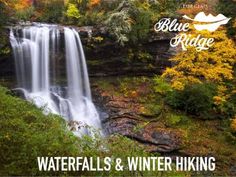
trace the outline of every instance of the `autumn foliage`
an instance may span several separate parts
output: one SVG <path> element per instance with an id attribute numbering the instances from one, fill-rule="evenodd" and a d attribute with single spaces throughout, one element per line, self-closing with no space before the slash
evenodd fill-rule
<path id="1" fill-rule="evenodd" d="M 206 37 L 211 37 L 215 39 L 215 44 L 207 50 L 199 52 L 197 52 L 195 48 L 191 47 L 186 51 L 181 52 L 170 60 L 173 62 L 174 66 L 165 70 L 163 77 L 169 78 L 171 82 L 173 87 L 177 89 L 183 89 L 186 83 L 200 83 L 205 81 L 212 82 L 219 84 L 223 84 L 224 81 L 233 79 L 233 68 L 236 62 L 236 51 L 235 44 L 232 40 L 227 37 L 225 30 L 219 30 L 212 33 L 205 31 L 200 33 Z"/>
<path id="2" fill-rule="evenodd" d="M 18 0 L 14 5 L 15 10 L 22 10 L 28 8 L 32 5 L 31 2 L 31 0 Z"/>
<path id="3" fill-rule="evenodd" d="M 90 3 L 90 7 L 96 6 L 100 4 L 100 0 L 91 0 Z"/>

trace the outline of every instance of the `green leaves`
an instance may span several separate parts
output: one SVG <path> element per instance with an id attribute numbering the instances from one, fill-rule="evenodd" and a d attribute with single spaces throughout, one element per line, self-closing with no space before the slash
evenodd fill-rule
<path id="1" fill-rule="evenodd" d="M 160 0 L 155 2 L 147 0 L 140 1 L 138 0 L 122 0 L 116 9 L 110 12 L 109 11 L 106 13 L 110 14 L 105 24 L 111 34 L 112 34 L 119 44 L 124 45 L 128 42 L 132 44 L 137 44 L 137 42 L 145 42 L 153 26 L 160 14 L 168 16 L 166 15 L 174 14 L 178 6 L 177 5 L 176 1 L 164 1 Z"/>
<path id="2" fill-rule="evenodd" d="M 11 96 L 7 94 L 7 89 L 0 87 L 0 146 L 1 144 L 0 153 L 1 158 L 0 161 L 1 166 L 0 169 L 0 175 L 43 175 L 38 170 L 36 160 L 38 156 L 75 156 L 79 153 L 78 146 L 78 141 L 76 137 L 71 135 L 73 134 L 68 131 L 64 120 L 56 115 L 51 115 L 45 116 L 42 111 L 30 103 Z M 54 175 L 58 175 L 55 172 Z"/>
<path id="3" fill-rule="evenodd" d="M 131 24 L 132 20 L 130 18 L 129 14 L 125 11 L 122 11 L 118 12 L 112 13 L 105 23 L 106 24 L 108 28 L 110 33 L 115 36 L 116 39 L 118 43 L 120 43 L 122 46 L 129 40 L 127 35 L 128 35 L 131 30 Z"/>
<path id="4" fill-rule="evenodd" d="M 213 110 L 214 106 L 214 104 L 213 97 L 217 94 L 215 85 L 211 84 L 190 84 L 192 85 L 187 85 L 184 90 L 175 90 L 169 93 L 166 98 L 166 102 L 171 106 L 174 108 L 179 109 L 185 111 L 185 112 L 193 115 L 200 116 L 203 118 L 210 118 L 210 115 Z"/>

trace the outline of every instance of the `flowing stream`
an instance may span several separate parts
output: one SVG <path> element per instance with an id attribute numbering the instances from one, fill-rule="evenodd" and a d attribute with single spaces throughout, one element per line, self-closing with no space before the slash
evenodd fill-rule
<path id="1" fill-rule="evenodd" d="M 91 134 L 91 127 L 95 129 L 101 129 L 101 125 L 98 113 L 92 101 L 90 86 L 86 62 L 82 44 L 78 33 L 74 29 L 65 27 L 60 30 L 64 30 L 64 35 L 61 34 L 58 26 L 54 25 L 41 24 L 35 23 L 34 25 L 17 29 L 12 29 L 10 32 L 10 40 L 12 47 L 15 61 L 17 81 L 18 84 L 17 89 L 23 92 L 24 96 L 27 100 L 31 101 L 38 107 L 43 108 L 46 114 L 51 113 L 60 115 L 68 121 L 74 128 L 74 132 L 79 135 L 84 134 Z M 58 69 L 55 64 L 58 62 L 57 54 L 63 50 L 66 65 L 65 69 L 66 71 L 67 85 L 64 87 L 56 84 Z"/>

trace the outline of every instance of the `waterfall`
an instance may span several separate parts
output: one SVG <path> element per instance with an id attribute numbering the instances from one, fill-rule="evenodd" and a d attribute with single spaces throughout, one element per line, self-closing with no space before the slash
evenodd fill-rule
<path id="1" fill-rule="evenodd" d="M 90 127 L 97 129 L 101 129 L 100 119 L 92 100 L 89 80 L 85 56 L 79 34 L 73 29 L 65 27 L 64 29 L 64 40 L 62 39 L 59 28 L 55 25 L 40 24 L 36 23 L 32 26 L 25 27 L 22 29 L 12 29 L 10 32 L 10 40 L 12 47 L 15 61 L 18 89 L 22 91 L 26 99 L 33 102 L 37 107 L 44 108 L 45 114 L 52 113 L 60 115 L 68 121 L 73 123 L 76 127 L 74 132 L 79 135 L 84 134 L 91 134 Z M 67 82 L 65 87 L 56 84 L 59 72 L 57 66 L 58 60 L 58 54 L 64 50 L 65 55 L 64 58 L 66 62 L 66 75 Z M 64 41 L 63 47 L 59 44 Z"/>

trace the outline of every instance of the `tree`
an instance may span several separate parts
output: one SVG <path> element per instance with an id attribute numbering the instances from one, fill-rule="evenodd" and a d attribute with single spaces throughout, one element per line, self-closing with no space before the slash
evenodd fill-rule
<path id="1" fill-rule="evenodd" d="M 6 5 L 4 1 L 0 0 L 0 12 L 1 10 L 0 19 L 0 28 L 5 22 L 6 16 L 5 11 L 5 7 Z"/>
<path id="2" fill-rule="evenodd" d="M 112 13 L 105 23 L 107 23 L 106 24 L 108 28 L 110 33 L 116 38 L 117 42 L 121 44 L 122 46 L 129 40 L 127 36 L 131 30 L 131 20 L 129 14 L 125 11 L 122 11 L 118 12 Z"/>
<path id="3" fill-rule="evenodd" d="M 35 10 L 34 17 L 34 21 L 40 21 L 53 23 L 57 23 L 61 22 L 62 19 L 64 15 L 65 5 L 64 6 L 65 1 L 63 0 L 44 0 L 36 1 L 36 0 L 32 2 L 32 6 L 33 6 Z"/>
<path id="4" fill-rule="evenodd" d="M 80 18 L 81 16 L 79 11 L 75 4 L 69 3 L 68 6 L 66 13 L 66 15 L 70 20 L 74 21 Z"/>
<path id="5" fill-rule="evenodd" d="M 19 0 L 21 1 L 17 0 L 14 5 L 14 7 L 16 11 L 21 10 L 27 9 L 28 8 L 31 6 L 31 1 L 29 0 Z"/>
<path id="6" fill-rule="evenodd" d="M 233 79 L 233 68 L 236 62 L 236 56 L 235 43 L 230 39 L 226 35 L 226 30 L 218 30 L 217 32 L 211 33 L 205 31 L 200 33 L 205 37 L 211 37 L 215 39 L 215 44 L 207 50 L 199 52 L 197 52 L 195 48 L 191 47 L 186 51 L 181 52 L 170 60 L 175 64 L 173 67 L 166 69 L 162 76 L 166 78 L 170 79 L 173 87 L 177 89 L 183 89 L 186 83 L 200 83 L 204 81 L 208 81 L 213 82 L 219 84 L 223 84 L 224 81 Z"/>
<path id="7" fill-rule="evenodd" d="M 90 0 L 90 2 L 89 6 L 91 7 L 99 5 L 101 0 Z"/>

